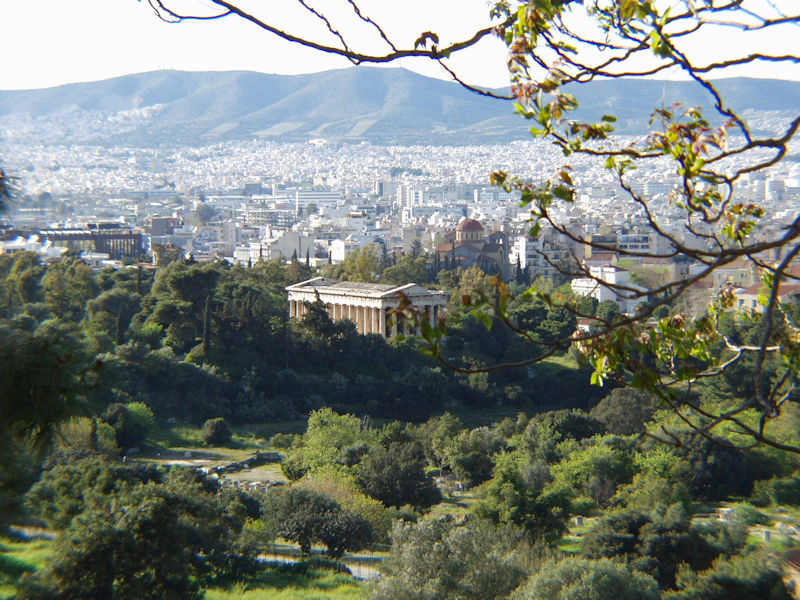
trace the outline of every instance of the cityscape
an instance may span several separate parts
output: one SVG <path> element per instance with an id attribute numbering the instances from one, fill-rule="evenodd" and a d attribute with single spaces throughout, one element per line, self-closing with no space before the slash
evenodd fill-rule
<path id="1" fill-rule="evenodd" d="M 126 259 L 152 260 L 154 247 L 171 246 L 198 261 L 221 261 L 248 266 L 260 260 L 302 260 L 314 267 L 341 263 L 349 252 L 377 243 L 383 252 L 396 255 L 410 253 L 416 241 L 431 256 L 449 239 L 462 219 L 476 219 L 487 233 L 501 233 L 502 256 L 493 259 L 496 272 L 509 280 L 517 267 L 526 271 L 529 280 L 556 274 L 558 267 L 543 257 L 543 253 L 556 261 L 573 256 L 597 266 L 619 259 L 603 253 L 592 261 L 581 245 L 545 229 L 536 239 L 529 238 L 530 210 L 520 206 L 519 195 L 490 185 L 488 174 L 499 169 L 540 184 L 566 162 L 559 149 L 539 141 L 514 141 L 501 145 L 442 146 L 438 145 L 390 146 L 361 141 L 330 141 L 320 138 L 291 143 L 259 140 L 237 140 L 208 145 L 151 148 L 37 144 L 7 124 L 8 172 L 16 174 L 19 196 L 5 216 L 6 226 L 0 246 L 7 251 L 25 248 L 55 259 L 72 244 L 52 233 L 61 230 L 79 230 L 100 225 L 123 235 L 135 234 L 139 242 L 124 252 L 104 252 L 84 244 L 85 258 L 95 265 L 121 267 Z M 578 238 L 603 239 L 619 249 L 662 255 L 668 242 L 652 230 L 641 208 L 619 184 L 614 173 L 586 156 L 570 160 L 577 194 L 575 203 L 553 207 L 554 222 L 567 224 Z M 739 181 L 736 194 L 742 201 L 762 204 L 772 216 L 759 233 L 766 239 L 795 220 L 800 196 L 800 162 L 784 161 L 768 172 L 760 171 Z M 672 202 L 679 180 L 668 161 L 654 162 L 638 171 L 631 189 L 647 198 L 664 230 L 684 240 L 684 213 Z M 731 279 L 745 289 L 759 283 L 751 266 L 741 264 L 742 274 Z M 653 258 L 653 268 L 691 273 L 683 257 L 676 257 L 675 264 Z M 647 271 L 647 258 L 634 257 L 639 269 Z M 474 263 L 475 257 L 459 257 L 461 267 Z M 721 282 L 716 280 L 706 291 L 716 292 Z M 637 141 L 632 135 L 623 144 Z"/>
<path id="2" fill-rule="evenodd" d="M 797 0 L 438 0 L 274 0 L 143 0 L 136 2 L 28 0 L 2 6 L 4 70 L 0 73 L 0 600 L 800 600 L 800 67 Z"/>

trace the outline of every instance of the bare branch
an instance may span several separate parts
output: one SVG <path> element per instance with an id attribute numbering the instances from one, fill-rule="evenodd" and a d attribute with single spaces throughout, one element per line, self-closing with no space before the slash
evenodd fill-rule
<path id="1" fill-rule="evenodd" d="M 514 22 L 516 15 L 510 16 L 501 22 L 478 30 L 466 39 L 441 47 L 401 49 L 382 54 L 370 54 L 347 48 L 342 48 L 322 43 L 315 40 L 291 33 L 271 24 L 264 20 L 244 10 L 235 4 L 226 0 L 208 0 L 213 4 L 225 10 L 224 14 L 209 16 L 181 15 L 165 7 L 166 0 L 153 0 L 164 12 L 178 21 L 194 19 L 208 20 L 234 15 L 286 41 L 326 53 L 341 56 L 357 64 L 368 63 L 388 63 L 402 58 L 419 57 L 437 60 L 450 57 L 451 55 L 474 45 L 486 37 L 495 34 L 497 27 L 507 27 Z M 314 10 L 319 16 L 323 14 Z"/>

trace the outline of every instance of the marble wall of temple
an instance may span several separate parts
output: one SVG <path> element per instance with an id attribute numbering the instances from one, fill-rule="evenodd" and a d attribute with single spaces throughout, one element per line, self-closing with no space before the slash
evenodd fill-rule
<path id="1" fill-rule="evenodd" d="M 377 334 L 390 338 L 400 333 L 407 334 L 418 333 L 419 325 L 406 320 L 402 315 L 392 313 L 403 303 L 408 302 L 421 318 L 427 318 L 432 326 L 446 309 L 448 302 L 448 293 L 441 291 L 428 289 L 415 283 L 409 283 L 402 286 L 329 280 L 322 277 L 318 277 L 287 287 L 290 317 L 300 319 L 309 311 L 306 303 L 323 302 L 331 319 L 336 321 L 347 319 L 354 323 L 358 332 L 362 334 Z"/>

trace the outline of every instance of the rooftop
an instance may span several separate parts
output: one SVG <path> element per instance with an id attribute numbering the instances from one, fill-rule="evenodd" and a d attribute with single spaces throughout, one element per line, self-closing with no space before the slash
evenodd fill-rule
<path id="1" fill-rule="evenodd" d="M 287 287 L 286 291 L 301 291 L 306 290 L 310 291 L 331 292 L 338 295 L 374 298 L 384 298 L 399 292 L 409 295 L 415 295 L 444 294 L 444 292 L 429 290 L 415 283 L 410 283 L 402 285 L 392 285 L 372 283 L 341 281 L 332 280 L 321 277 L 317 277 Z"/>

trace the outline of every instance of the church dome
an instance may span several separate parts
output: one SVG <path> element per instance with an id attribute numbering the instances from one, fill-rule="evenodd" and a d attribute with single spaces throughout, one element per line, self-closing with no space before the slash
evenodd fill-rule
<path id="1" fill-rule="evenodd" d="M 473 219 L 466 218 L 461 221 L 457 226 L 456 231 L 484 232 L 483 226 L 477 221 Z"/>

